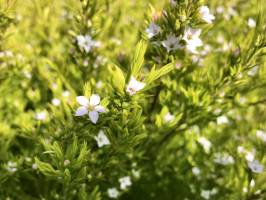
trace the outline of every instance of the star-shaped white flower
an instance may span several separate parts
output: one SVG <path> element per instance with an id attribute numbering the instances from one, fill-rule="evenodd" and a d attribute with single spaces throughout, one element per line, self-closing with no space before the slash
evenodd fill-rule
<path id="1" fill-rule="evenodd" d="M 86 53 L 90 52 L 93 47 L 99 47 L 100 45 L 101 44 L 97 41 L 92 40 L 91 36 L 89 35 L 84 35 L 86 36 L 80 35 L 78 35 L 77 38 L 77 40 L 79 47 L 84 49 Z"/>
<path id="2" fill-rule="evenodd" d="M 160 26 L 157 25 L 153 22 L 151 22 L 151 23 L 147 29 L 145 31 L 147 34 L 148 38 L 151 38 L 157 35 L 161 30 Z"/>
<path id="3" fill-rule="evenodd" d="M 248 167 L 253 171 L 251 172 L 258 173 L 262 173 L 264 170 L 264 166 L 260 164 L 258 160 L 254 160 L 253 162 L 248 162 Z"/>
<path id="4" fill-rule="evenodd" d="M 206 6 L 202 6 L 199 8 L 199 12 L 200 14 L 202 19 L 206 22 L 210 24 L 212 23 L 212 22 L 215 18 L 215 16 L 211 14 L 208 7 Z"/>
<path id="5" fill-rule="evenodd" d="M 141 90 L 145 87 L 145 83 L 137 81 L 135 78 L 135 77 L 132 76 L 129 83 L 128 84 L 126 90 L 130 95 L 132 95 L 137 94 L 135 93 Z"/>
<path id="6" fill-rule="evenodd" d="M 128 189 L 126 188 L 132 185 L 131 178 L 128 176 L 124 177 L 123 177 L 119 179 L 120 184 L 120 188 L 123 190 L 124 190 Z"/>
<path id="7" fill-rule="evenodd" d="M 75 116 L 83 116 L 87 114 L 88 114 L 91 121 L 95 124 L 97 123 L 99 117 L 99 113 L 101 113 L 105 112 L 105 108 L 104 107 L 100 105 L 100 96 L 96 94 L 93 94 L 89 97 L 91 98 L 88 98 L 84 96 L 80 96 L 76 97 L 77 102 L 81 105 L 76 111 Z"/>
<path id="8" fill-rule="evenodd" d="M 169 112 L 164 116 L 164 121 L 167 122 L 172 122 L 170 121 L 174 120 L 175 116 L 173 115 Z"/>
<path id="9" fill-rule="evenodd" d="M 251 28 L 255 28 L 256 26 L 256 21 L 252 18 L 248 18 L 248 26 Z"/>
<path id="10" fill-rule="evenodd" d="M 184 35 L 182 39 L 186 41 L 186 48 L 192 53 L 196 53 L 194 54 L 198 53 L 197 51 L 197 47 L 199 47 L 203 45 L 202 41 L 199 37 L 201 33 L 201 30 L 199 29 L 187 28 L 184 33 Z"/>
<path id="11" fill-rule="evenodd" d="M 119 194 L 119 191 L 115 188 L 109 188 L 107 191 L 108 195 L 110 198 L 114 198 L 114 199 L 118 198 Z"/>
<path id="12" fill-rule="evenodd" d="M 97 136 L 94 137 L 94 138 L 97 142 L 98 147 L 100 148 L 106 145 L 110 145 L 110 142 L 108 138 L 104 133 L 103 130 L 100 130 Z"/>
<path id="13" fill-rule="evenodd" d="M 169 34 L 166 39 L 167 40 L 162 41 L 163 48 L 164 46 L 167 50 L 167 52 L 169 52 L 173 50 L 180 49 L 184 48 L 183 47 L 180 43 L 180 41 L 181 39 L 176 37 L 172 34 Z"/>

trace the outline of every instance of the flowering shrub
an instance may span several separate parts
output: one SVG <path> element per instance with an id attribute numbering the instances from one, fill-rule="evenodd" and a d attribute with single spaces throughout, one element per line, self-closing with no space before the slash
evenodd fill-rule
<path id="1" fill-rule="evenodd" d="M 83 200 L 117 199 L 200 200 L 204 199 L 239 200 L 261 200 L 266 199 L 265 149 L 266 145 L 266 67 L 265 63 L 266 31 L 265 15 L 266 5 L 261 1 L 225 1 L 174 0 L 166 1 L 94 0 L 20 1 L 0 0 L 0 140 L 0 199 L 29 200 L 42 199 Z"/>

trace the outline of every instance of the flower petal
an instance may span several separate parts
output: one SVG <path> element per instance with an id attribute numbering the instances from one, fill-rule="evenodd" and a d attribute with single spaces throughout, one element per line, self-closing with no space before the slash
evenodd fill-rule
<path id="1" fill-rule="evenodd" d="M 106 112 L 106 110 L 103 106 L 99 105 L 95 107 L 95 109 L 96 111 L 101 113 Z"/>
<path id="2" fill-rule="evenodd" d="M 97 123 L 99 116 L 98 112 L 94 110 L 95 111 L 90 111 L 89 113 L 89 117 L 91 121 L 95 124 Z"/>
<path id="3" fill-rule="evenodd" d="M 79 104 L 83 106 L 87 106 L 89 102 L 88 99 L 84 96 L 77 96 L 76 99 Z"/>
<path id="4" fill-rule="evenodd" d="M 75 116 L 82 116 L 88 113 L 88 111 L 86 107 L 84 106 L 79 107 L 76 111 Z"/>
<path id="5" fill-rule="evenodd" d="M 90 105 L 96 106 L 97 105 L 100 103 L 100 96 L 96 94 L 92 94 L 90 98 Z"/>

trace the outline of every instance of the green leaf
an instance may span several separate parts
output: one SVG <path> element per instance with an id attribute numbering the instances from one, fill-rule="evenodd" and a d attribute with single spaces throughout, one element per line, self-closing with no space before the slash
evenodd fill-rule
<path id="1" fill-rule="evenodd" d="M 118 93 L 118 94 L 123 95 L 124 93 L 125 83 L 125 79 L 123 71 L 117 66 L 116 65 L 112 63 L 113 64 L 109 64 L 108 69 L 110 73 L 111 77 L 110 76 L 111 82 L 111 83 L 113 87 Z"/>
<path id="2" fill-rule="evenodd" d="M 131 70 L 130 75 L 136 77 L 138 74 L 144 61 L 144 57 L 147 47 L 147 43 L 143 40 L 142 40 L 137 44 L 136 48 L 131 65 L 130 72 Z"/>
<path id="3" fill-rule="evenodd" d="M 162 76 L 168 73 L 172 70 L 174 69 L 174 67 L 173 63 L 169 63 L 158 70 L 155 69 L 155 66 L 154 66 L 149 74 L 146 78 L 145 83 L 148 84 L 149 84 L 154 81 L 158 79 Z"/>
<path id="4" fill-rule="evenodd" d="M 41 161 L 37 158 L 35 156 L 35 163 L 37 164 L 38 168 L 42 174 L 44 174 L 46 176 L 60 176 L 60 172 L 59 170 L 55 170 L 49 163 L 46 163 Z"/>

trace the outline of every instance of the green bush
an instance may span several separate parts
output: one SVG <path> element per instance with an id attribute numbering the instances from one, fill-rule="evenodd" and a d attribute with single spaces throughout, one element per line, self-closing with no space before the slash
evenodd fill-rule
<path id="1" fill-rule="evenodd" d="M 266 200 L 266 173 L 264 167 L 266 163 L 266 66 L 265 62 L 266 32 L 266 4 L 262 1 L 223 0 L 219 1 L 181 0 L 160 1 L 156 0 L 145 1 L 131 0 L 41 0 L 0 0 L 0 199 L 7 200 L 77 200 L 99 200 L 103 199 L 148 200 L 200 200 L 204 199 L 225 200 Z"/>

